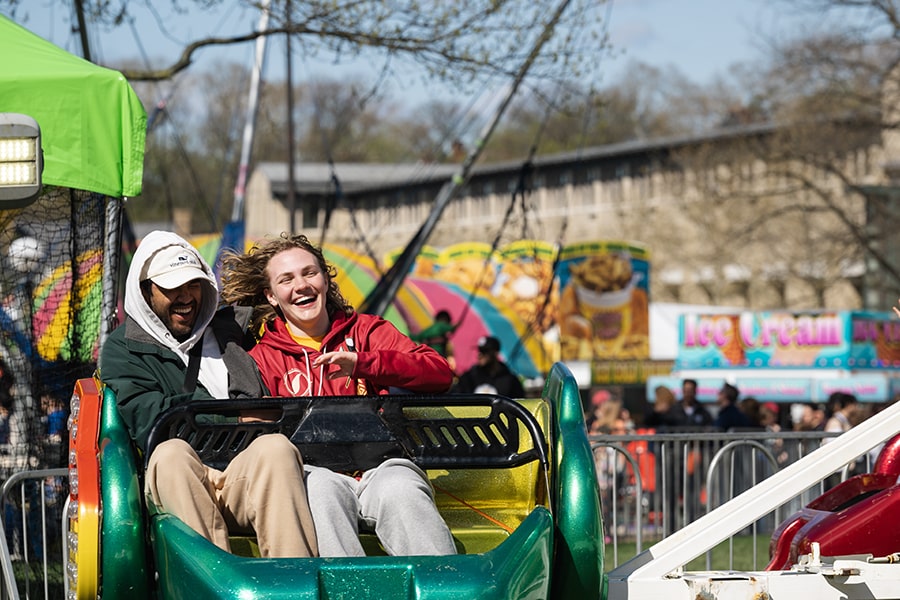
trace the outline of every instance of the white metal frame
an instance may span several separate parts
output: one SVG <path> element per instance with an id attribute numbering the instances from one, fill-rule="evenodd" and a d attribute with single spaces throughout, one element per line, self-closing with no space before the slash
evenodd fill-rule
<path id="1" fill-rule="evenodd" d="M 609 573 L 609 599 L 660 598 L 738 598 L 768 597 L 774 600 L 785 598 L 812 598 L 816 600 L 866 598 L 870 599 L 897 598 L 900 593 L 900 565 L 870 563 L 857 557 L 852 560 L 828 560 L 810 559 L 806 566 L 789 571 L 684 573 L 683 566 L 840 469 L 845 465 L 900 432 L 900 403 L 896 403 L 801 459 L 656 544 Z"/>

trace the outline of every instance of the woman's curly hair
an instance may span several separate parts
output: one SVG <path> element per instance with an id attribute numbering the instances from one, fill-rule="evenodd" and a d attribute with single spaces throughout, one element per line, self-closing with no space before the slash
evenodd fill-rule
<path id="1" fill-rule="evenodd" d="M 311 253 L 316 259 L 328 282 L 328 288 L 326 294 L 326 309 L 329 315 L 337 311 L 352 314 L 354 310 L 342 295 L 335 281 L 337 271 L 335 267 L 327 262 L 321 249 L 310 242 L 306 236 L 301 234 L 292 236 L 283 232 L 278 238 L 255 244 L 245 253 L 239 253 L 226 249 L 223 253 L 221 269 L 222 301 L 227 304 L 243 306 L 251 306 L 256 309 L 251 322 L 251 330 L 255 332 L 261 331 L 261 326 L 276 317 L 277 310 L 268 303 L 265 293 L 269 286 L 268 264 L 272 257 L 284 251 L 299 248 Z"/>

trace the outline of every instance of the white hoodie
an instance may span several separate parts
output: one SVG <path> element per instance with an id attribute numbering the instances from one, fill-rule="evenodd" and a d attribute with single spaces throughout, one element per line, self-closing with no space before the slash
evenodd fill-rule
<path id="1" fill-rule="evenodd" d="M 218 344 L 212 332 L 206 330 L 218 307 L 218 289 L 215 276 L 207 263 L 191 244 L 176 234 L 164 231 L 153 231 L 142 239 L 133 257 L 126 279 L 124 306 L 126 314 L 162 345 L 175 353 L 188 365 L 188 351 L 203 337 L 203 349 L 198 379 L 213 397 L 228 398 L 228 377 Z M 145 300 L 140 288 L 141 276 L 149 262 L 158 251 L 168 246 L 180 246 L 195 254 L 207 277 L 203 282 L 202 300 L 197 319 L 189 337 L 182 342 L 177 341 Z"/>

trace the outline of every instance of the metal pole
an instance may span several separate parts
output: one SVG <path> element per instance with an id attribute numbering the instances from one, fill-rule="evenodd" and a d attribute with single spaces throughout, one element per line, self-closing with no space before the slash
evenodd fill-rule
<path id="1" fill-rule="evenodd" d="M 383 315 L 392 302 L 421 249 L 427 241 L 445 209 L 456 193 L 469 179 L 471 168 L 480 156 L 486 144 L 518 89 L 546 42 L 550 40 L 554 29 L 571 0 L 563 0 L 542 32 L 525 61 L 519 69 L 504 99 L 482 131 L 473 149 L 468 155 L 458 171 L 442 187 L 435 201 L 433 209 L 424 223 L 388 271 L 379 281 L 371 293 L 366 298 L 358 311 L 364 313 Z"/>
<path id="2" fill-rule="evenodd" d="M 294 104 L 291 47 L 291 35 L 290 30 L 286 35 L 286 53 L 287 107 L 287 130 L 288 146 L 287 150 L 288 162 L 288 187 L 286 200 L 290 210 L 290 230 L 293 235 L 298 229 L 296 213 L 297 209 L 294 166 L 295 160 L 295 138 L 294 117 L 293 112 Z M 286 20 L 289 30 L 291 22 L 291 0 L 286 0 Z"/>
<path id="3" fill-rule="evenodd" d="M 119 275 L 122 229 L 122 212 L 124 200 L 117 198 L 108 198 L 106 205 L 106 232 L 104 240 L 103 259 L 103 275 L 101 287 L 101 319 L 99 337 L 99 347 L 102 348 L 108 336 L 117 325 L 117 297 L 119 282 Z"/>
<path id="4" fill-rule="evenodd" d="M 234 201 L 231 222 L 243 220 L 246 184 L 254 133 L 258 105 L 261 74 L 265 61 L 267 36 L 263 35 L 256 39 L 256 52 L 251 77 L 251 82 L 245 124 L 243 134 L 238 176 L 234 192 Z M 258 31 L 264 31 L 267 27 L 270 14 L 270 1 L 266 0 L 263 4 L 258 27 Z"/>
<path id="5" fill-rule="evenodd" d="M 74 0 L 75 11 L 78 24 L 79 33 L 83 57 L 87 61 L 92 62 L 91 55 L 86 27 L 86 22 L 84 12 L 84 5 L 83 0 Z"/>

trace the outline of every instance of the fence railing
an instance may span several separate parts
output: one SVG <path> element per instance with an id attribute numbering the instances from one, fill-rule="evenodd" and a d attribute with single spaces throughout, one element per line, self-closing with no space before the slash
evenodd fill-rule
<path id="1" fill-rule="evenodd" d="M 592 436 L 591 441 L 596 463 L 607 548 L 608 569 L 614 568 L 657 541 L 685 526 L 822 445 L 824 439 L 837 435 L 818 432 L 722 432 L 701 431 Z M 2 578 L 0 598 L 62 598 L 64 554 L 62 531 L 64 500 L 68 493 L 67 468 L 17 472 L 0 487 L 0 571 Z M 876 453 L 869 453 L 853 464 L 837 466 L 834 476 L 808 489 L 752 524 L 744 534 L 752 543 L 754 570 L 766 567 L 757 562 L 757 539 L 766 540 L 782 520 L 812 501 L 832 485 L 857 472 L 870 472 Z M 729 545 L 728 564 L 717 568 L 734 568 L 733 548 Z M 706 568 L 711 568 L 708 554 Z"/>
<path id="2" fill-rule="evenodd" d="M 626 435 L 596 435 L 591 437 L 603 511 L 608 567 L 614 567 L 641 552 L 647 545 L 668 536 L 822 445 L 823 441 L 839 434 L 816 432 L 786 432 L 738 431 L 725 433 L 709 429 L 645 432 Z M 798 495 L 749 527 L 742 535 L 750 540 L 752 551 L 752 568 L 760 570 L 758 544 L 761 539 L 766 543 L 774 530 L 783 520 L 823 493 L 829 487 L 855 473 L 869 472 L 877 454 L 869 453 L 852 465 L 837 466 L 835 475 Z M 734 568 L 733 545 L 729 544 L 728 564 L 716 568 Z M 711 555 L 707 553 L 706 568 L 711 568 Z"/>
<path id="3" fill-rule="evenodd" d="M 0 598 L 55 599 L 64 597 L 63 566 L 64 562 L 63 529 L 64 504 L 69 492 L 67 467 L 17 472 L 7 479 L 0 490 L 0 507 L 2 514 L 0 521 L 0 564 L 2 575 Z"/>

